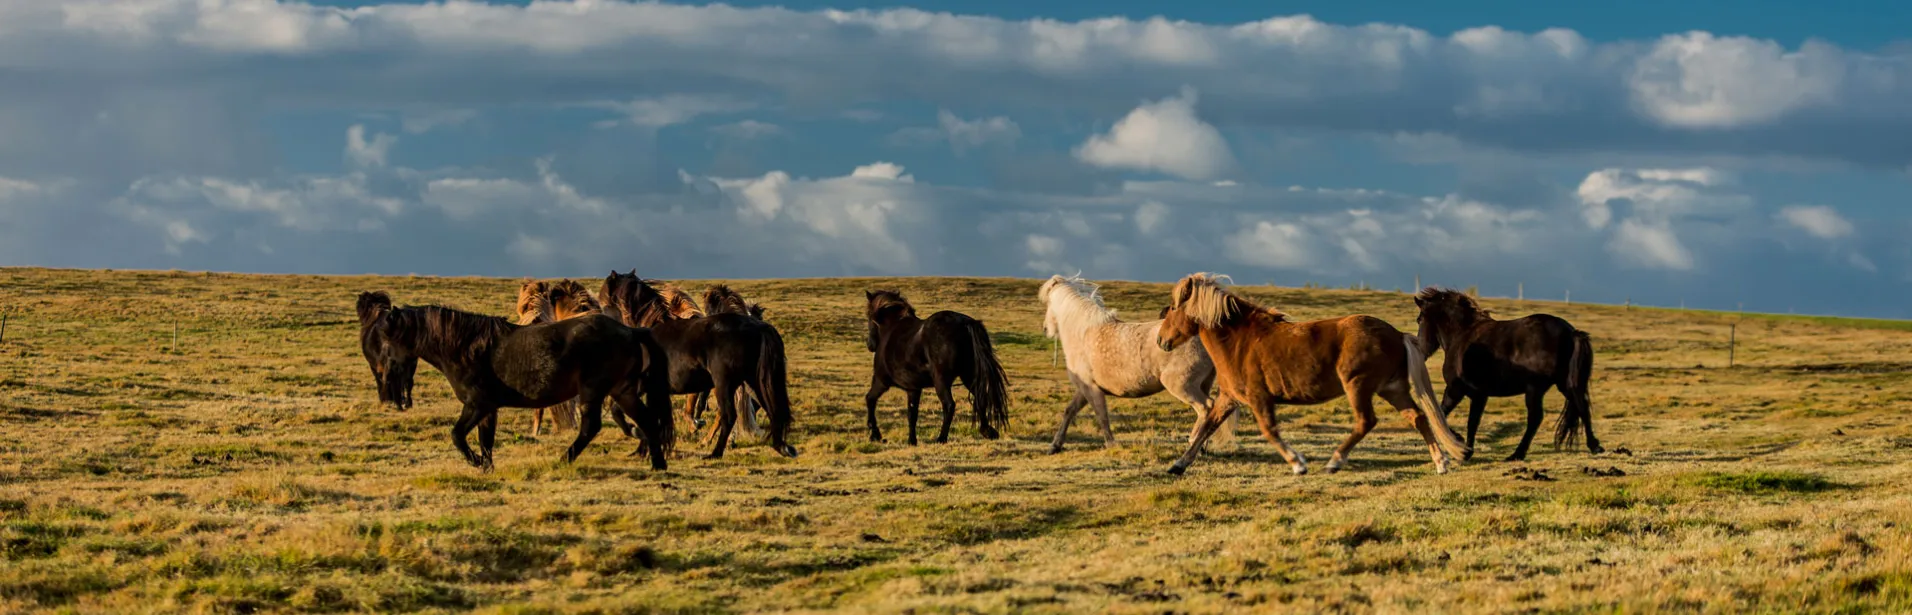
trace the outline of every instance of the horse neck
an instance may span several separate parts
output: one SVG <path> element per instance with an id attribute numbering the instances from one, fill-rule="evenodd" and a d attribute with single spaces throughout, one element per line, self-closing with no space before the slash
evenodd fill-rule
<path id="1" fill-rule="evenodd" d="M 498 341 L 521 326 L 506 319 L 492 316 L 468 313 L 447 308 L 429 308 L 419 314 L 418 332 L 409 340 L 410 352 L 442 372 L 458 370 L 482 354 L 488 354 Z M 445 326 L 435 328 L 452 330 L 452 335 L 441 333 L 435 336 L 430 334 L 434 320 L 445 320 Z M 478 335 L 468 337 L 456 333 L 475 330 Z"/>
<path id="2" fill-rule="evenodd" d="M 1059 336 L 1073 335 L 1078 336 L 1083 332 L 1096 326 L 1121 322 L 1112 311 L 1083 296 L 1073 289 L 1064 287 L 1051 291 L 1048 312 L 1056 320 Z"/>

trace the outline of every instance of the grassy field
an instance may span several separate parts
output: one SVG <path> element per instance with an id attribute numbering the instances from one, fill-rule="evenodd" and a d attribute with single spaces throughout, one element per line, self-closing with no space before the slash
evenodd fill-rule
<path id="1" fill-rule="evenodd" d="M 784 460 L 747 435 L 719 462 L 688 441 L 667 473 L 625 456 L 632 443 L 608 430 L 573 467 L 554 462 L 570 436 L 527 437 L 529 410 L 503 411 L 495 474 L 464 466 L 446 439 L 457 408 L 441 375 L 421 367 L 415 409 L 379 408 L 356 343 L 351 301 L 358 290 L 388 289 L 399 303 L 437 303 L 498 315 L 510 309 L 514 279 L 278 276 L 0 269 L 0 307 L 9 317 L 0 352 L 0 611 L 9 612 L 909 612 L 1904 612 L 1912 607 L 1912 379 L 1912 334 L 1901 323 L 1752 317 L 1738 324 L 1737 367 L 1726 367 L 1729 314 L 1488 300 L 1501 317 L 1548 310 L 1591 332 L 1597 350 L 1594 416 L 1608 455 L 1538 447 L 1526 464 L 1505 463 L 1525 416 L 1515 398 L 1492 402 L 1475 461 L 1438 476 L 1405 421 L 1387 413 L 1342 474 L 1293 476 L 1246 419 L 1234 447 L 1203 457 L 1180 479 L 1163 473 L 1184 442 L 1193 414 L 1167 397 L 1110 402 L 1119 446 L 1104 450 L 1085 412 L 1064 454 L 1044 454 L 1068 392 L 1041 330 L 1035 280 L 926 278 L 735 281 L 787 336 L 800 459 Z M 880 410 L 889 444 L 866 443 L 860 408 L 868 377 L 859 291 L 876 286 L 901 288 L 925 312 L 951 308 L 982 318 L 992 330 L 1012 383 L 1010 439 L 982 442 L 964 417 L 948 445 L 903 446 L 901 394 L 891 393 Z M 1305 319 L 1366 312 L 1412 330 L 1411 300 L 1397 293 L 1246 287 L 1244 293 Z M 1324 461 L 1350 422 L 1345 403 L 1281 409 L 1284 433 L 1309 458 Z M 1165 302 L 1166 284 L 1110 283 L 1104 293 L 1125 315 L 1150 316 Z"/>

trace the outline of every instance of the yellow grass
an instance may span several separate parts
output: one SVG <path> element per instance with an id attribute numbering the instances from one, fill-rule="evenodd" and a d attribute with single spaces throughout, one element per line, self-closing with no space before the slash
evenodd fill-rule
<path id="1" fill-rule="evenodd" d="M 1595 423 L 1611 455 L 1537 448 L 1529 464 L 1503 463 L 1525 418 L 1516 399 L 1493 401 L 1474 462 L 1435 476 L 1417 436 L 1390 415 L 1341 474 L 1295 477 L 1245 420 L 1239 449 L 1202 457 L 1183 479 L 1164 474 L 1190 429 L 1191 413 L 1169 398 L 1111 401 L 1119 447 L 1105 450 L 1084 416 L 1063 455 L 1043 454 L 1068 392 L 1041 331 L 1035 279 L 733 280 L 787 336 L 800 459 L 780 459 L 747 435 L 719 462 L 687 440 L 667 473 L 626 457 L 632 442 L 607 431 L 573 467 L 555 462 L 570 436 L 525 437 L 530 410 L 504 410 L 495 474 L 464 466 L 446 439 L 457 408 L 441 375 L 422 368 L 412 411 L 377 407 L 350 310 L 357 290 L 388 289 L 400 303 L 437 303 L 498 315 L 510 310 L 515 279 L 267 276 L 0 269 L 0 309 L 10 313 L 0 365 L 0 612 L 826 612 L 1618 612 L 1903 612 L 1912 606 L 1912 432 L 1905 417 L 1912 332 L 1833 320 L 1749 319 L 1739 325 L 1738 368 L 1725 369 L 1727 315 L 1487 300 L 1504 317 L 1542 309 L 1570 319 L 1595 337 Z M 862 344 L 861 289 L 900 287 L 924 312 L 955 308 L 987 322 L 1012 379 L 1010 440 L 979 441 L 965 409 L 950 445 L 903 446 L 900 393 L 879 409 L 890 444 L 866 443 L 861 406 L 870 367 Z M 1399 293 L 1248 288 L 1244 292 L 1303 319 L 1369 312 L 1412 330 L 1411 301 Z M 1345 404 L 1281 410 L 1286 437 L 1312 459 L 1324 459 L 1349 422 Z M 1132 317 L 1150 317 L 1166 300 L 1167 284 L 1109 283 L 1108 302 Z"/>

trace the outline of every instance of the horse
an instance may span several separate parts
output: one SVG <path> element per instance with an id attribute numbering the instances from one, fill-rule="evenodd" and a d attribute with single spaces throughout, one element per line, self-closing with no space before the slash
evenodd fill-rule
<path id="1" fill-rule="evenodd" d="M 705 289 L 702 306 L 702 314 L 721 314 L 726 313 L 746 315 L 760 321 L 764 320 L 765 307 L 760 304 L 749 302 L 739 293 L 725 284 L 717 284 Z M 757 422 L 756 415 L 759 408 L 746 392 L 739 390 L 735 404 L 740 410 L 745 429 L 758 438 L 765 434 Z M 702 427 L 702 417 L 708 406 L 709 391 L 697 393 L 692 401 L 692 408 L 685 410 L 695 426 Z M 706 443 L 711 435 L 706 433 Z"/>
<path id="2" fill-rule="evenodd" d="M 1441 412 L 1452 412 L 1463 397 L 1470 401 L 1466 442 L 1471 448 L 1489 398 L 1525 395 L 1528 421 L 1520 442 L 1507 461 L 1523 461 L 1544 418 L 1544 397 L 1548 390 L 1556 387 L 1567 400 L 1556 425 L 1555 444 L 1557 449 L 1571 440 L 1583 424 L 1588 448 L 1593 455 L 1604 452 L 1591 427 L 1589 384 L 1594 353 L 1588 335 L 1560 317 L 1547 314 L 1534 314 L 1511 320 L 1496 320 L 1471 297 L 1455 290 L 1427 287 L 1415 295 L 1419 328 L 1418 338 L 1428 354 L 1445 349 L 1442 373 L 1447 383 Z"/>
<path id="3" fill-rule="evenodd" d="M 1276 404 L 1315 405 L 1343 398 L 1350 400 L 1355 419 L 1351 435 L 1337 448 L 1326 469 L 1333 474 L 1345 465 L 1350 450 L 1377 425 L 1371 398 L 1378 393 L 1405 416 L 1425 440 L 1437 472 L 1447 473 L 1450 453 L 1465 459 L 1470 450 L 1449 428 L 1438 404 L 1431 403 L 1431 381 L 1419 343 L 1379 318 L 1362 315 L 1302 322 L 1291 322 L 1281 311 L 1261 306 L 1220 286 L 1227 277 L 1198 272 L 1180 279 L 1172 289 L 1171 302 L 1157 336 L 1164 351 L 1199 337 L 1215 365 L 1221 394 L 1199 426 L 1196 440 L 1168 471 L 1180 476 L 1195 459 L 1201 444 L 1234 409 L 1228 400 L 1242 403 L 1253 412 L 1263 433 L 1298 475 L 1307 473 L 1307 460 L 1281 439 L 1274 414 Z M 1431 422 L 1423 408 L 1434 411 Z"/>
<path id="4" fill-rule="evenodd" d="M 918 408 L 922 389 L 933 387 L 942 407 L 942 427 L 935 442 L 946 444 L 956 409 L 951 387 L 960 378 L 971 397 L 974 417 L 981 435 L 987 439 L 998 439 L 1007 422 L 1008 386 L 1006 374 L 996 357 L 989 335 L 982 321 L 954 311 L 940 311 L 921 319 L 902 293 L 891 290 L 866 290 L 867 347 L 874 355 L 873 378 L 865 398 L 870 441 L 883 442 L 875 411 L 880 397 L 892 387 L 905 390 L 910 444 L 917 445 Z"/>
<path id="5" fill-rule="evenodd" d="M 766 323 L 744 315 L 722 314 L 688 318 L 677 318 L 668 299 L 647 280 L 637 277 L 634 270 L 624 275 L 613 271 L 604 281 L 600 295 L 607 310 L 628 325 L 649 327 L 670 357 L 670 391 L 679 395 L 715 390 L 719 403 L 720 415 L 715 444 L 708 458 L 722 458 L 738 414 L 734 402 L 738 391 L 747 387 L 769 417 L 768 435 L 772 449 L 786 457 L 797 457 L 797 450 L 787 442 L 792 416 L 787 386 L 785 347 L 779 332 Z"/>
<path id="6" fill-rule="evenodd" d="M 528 326 L 517 325 L 504 318 L 475 314 L 436 305 L 395 307 L 385 291 L 361 292 L 356 303 L 361 322 L 361 349 L 377 381 L 380 401 L 407 408 L 417 362 L 424 359 L 446 377 L 464 410 L 452 429 L 452 442 L 469 464 L 491 472 L 498 408 L 543 408 L 574 397 L 584 402 L 578 436 L 564 455 L 566 464 L 575 461 L 601 428 L 601 407 L 608 395 L 635 419 L 649 450 L 653 469 L 664 470 L 675 435 L 670 415 L 668 355 L 649 330 L 624 326 L 612 318 L 596 315 Z M 474 454 L 466 439 L 473 427 L 478 429 L 481 454 Z"/>
<path id="7" fill-rule="evenodd" d="M 602 307 L 585 287 L 568 278 L 555 283 L 526 279 L 521 286 L 516 304 L 519 325 L 527 325 L 549 322 L 599 313 Z M 576 400 L 567 400 L 552 409 L 552 415 L 559 429 L 574 429 L 578 410 Z M 531 431 L 532 436 L 541 435 L 546 408 L 539 408 L 534 413 Z"/>
<path id="8" fill-rule="evenodd" d="M 1054 275 L 1040 286 L 1037 295 L 1045 307 L 1044 334 L 1060 343 L 1074 396 L 1063 412 L 1049 453 L 1061 452 L 1068 427 L 1085 404 L 1093 407 L 1106 446 L 1113 446 L 1115 441 L 1109 422 L 1106 397 L 1145 398 L 1165 391 L 1195 410 L 1197 426 L 1209 410 L 1209 392 L 1215 380 L 1215 368 L 1199 339 L 1171 351 L 1160 349 L 1153 339 L 1161 321 L 1125 322 L 1104 305 L 1095 285 L 1077 276 Z M 1220 435 L 1223 440 L 1232 440 L 1236 422 L 1232 413 L 1221 427 Z M 1194 443 L 1197 431 L 1191 429 L 1189 442 Z"/>

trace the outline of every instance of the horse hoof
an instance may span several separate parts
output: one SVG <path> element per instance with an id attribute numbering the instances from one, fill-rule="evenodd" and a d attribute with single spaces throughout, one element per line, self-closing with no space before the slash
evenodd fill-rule
<path id="1" fill-rule="evenodd" d="M 1296 465 L 1292 466 L 1292 470 L 1293 474 L 1298 475 L 1305 475 L 1309 472 L 1307 466 L 1303 465 Z M 1332 473 L 1332 470 L 1329 471 Z"/>
<path id="2" fill-rule="evenodd" d="M 716 460 L 721 459 L 723 455 L 720 453 L 712 453 L 704 456 L 704 460 Z"/>
<path id="3" fill-rule="evenodd" d="M 1462 461 L 1467 461 L 1472 459 L 1474 452 L 1470 450 L 1463 453 L 1461 457 Z"/>
<path id="4" fill-rule="evenodd" d="M 1053 445 L 1048 453 L 1052 455 L 1060 453 L 1063 449 L 1062 445 Z"/>
<path id="5" fill-rule="evenodd" d="M 1606 451 L 1603 446 L 1595 445 L 1590 445 L 1589 448 L 1590 454 L 1604 454 Z"/>
<path id="6" fill-rule="evenodd" d="M 1173 465 L 1166 471 L 1171 475 L 1180 476 L 1184 474 L 1186 470 L 1186 466 L 1179 465 Z"/>
<path id="7" fill-rule="evenodd" d="M 1526 455 L 1523 453 L 1516 453 L 1511 455 L 1504 460 L 1507 462 L 1521 462 L 1525 460 Z"/>

